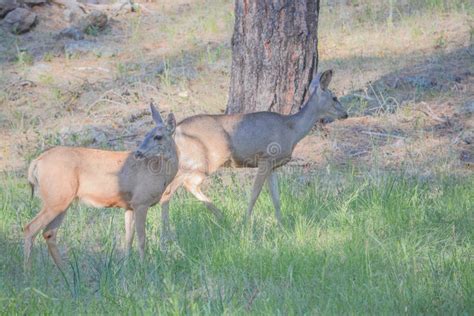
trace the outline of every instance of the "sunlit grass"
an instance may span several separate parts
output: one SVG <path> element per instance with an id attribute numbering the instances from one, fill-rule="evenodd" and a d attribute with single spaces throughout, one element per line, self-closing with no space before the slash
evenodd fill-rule
<path id="1" fill-rule="evenodd" d="M 158 206 L 150 210 L 147 222 L 148 245 L 145 263 L 139 262 L 136 251 L 125 261 L 122 245 L 124 234 L 122 210 L 93 209 L 77 204 L 70 209 L 58 235 L 60 248 L 67 251 L 67 264 L 63 275 L 54 267 L 43 240 L 39 236 L 33 254 L 33 267 L 30 274 L 24 274 L 22 267 L 22 242 L 21 227 L 38 212 L 38 199 L 29 200 L 29 189 L 23 179 L 10 174 L 3 177 L 0 190 L 0 272 L 1 314 L 22 313 L 184 313 L 188 312 L 212 314 L 225 312 L 229 313 L 384 314 L 469 314 L 473 312 L 474 271 L 472 261 L 472 246 L 474 215 L 474 179 L 442 176 L 426 179 L 395 175 L 374 176 L 369 172 L 361 174 L 340 173 L 308 175 L 297 173 L 279 175 L 285 223 L 282 229 L 276 226 L 270 197 L 265 191 L 256 205 L 253 225 L 241 225 L 251 183 L 224 184 L 216 179 L 207 191 L 225 213 L 225 220 L 217 224 L 200 203 L 182 191 L 172 202 L 171 221 L 178 239 L 167 254 L 159 250 L 160 219 Z"/>

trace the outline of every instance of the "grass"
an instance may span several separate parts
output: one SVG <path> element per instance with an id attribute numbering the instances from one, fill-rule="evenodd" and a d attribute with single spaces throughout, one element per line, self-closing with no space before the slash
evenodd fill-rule
<path id="1" fill-rule="evenodd" d="M 33 254 L 33 267 L 29 276 L 22 271 L 21 227 L 34 216 L 38 209 L 38 199 L 30 200 L 26 181 L 10 173 L 2 178 L 0 190 L 0 307 L 0 314 L 102 313 L 145 314 L 159 313 L 174 314 L 194 313 L 205 314 L 380 314 L 472 314 L 474 310 L 474 273 L 472 244 L 474 216 L 474 178 L 443 176 L 419 178 L 399 174 L 332 172 L 328 174 L 305 174 L 297 172 L 279 174 L 285 222 L 284 229 L 279 229 L 275 223 L 270 199 L 266 191 L 260 198 L 254 212 L 254 224 L 245 226 L 240 224 L 251 184 L 239 185 L 237 180 L 227 185 L 216 179 L 208 190 L 213 199 L 225 212 L 225 221 L 216 224 L 203 206 L 184 192 L 180 192 L 171 204 L 171 221 L 178 239 L 167 254 L 159 250 L 159 208 L 150 210 L 147 222 L 148 243 L 146 261 L 140 263 L 136 251 L 125 261 L 122 246 L 124 232 L 122 211 L 87 208 L 79 204 L 70 209 L 59 234 L 60 249 L 67 249 L 67 266 L 63 275 L 54 267 L 42 238 L 38 238 Z"/>
<path id="2" fill-rule="evenodd" d="M 215 314 L 474 314 L 474 266 L 473 262 L 474 180 L 469 170 L 459 168 L 459 132 L 469 130 L 469 124 L 461 124 L 450 104 L 457 109 L 469 97 L 469 80 L 455 85 L 456 90 L 438 89 L 425 84 L 433 78 L 446 85 L 470 68 L 467 55 L 456 51 L 473 44 L 472 0 L 425 0 L 403 1 L 362 0 L 321 2 L 319 29 L 320 69 L 334 68 L 337 74 L 331 86 L 351 113 L 351 119 L 329 125 L 329 136 L 313 132 L 302 146 L 309 154 L 301 156 L 321 171 L 307 175 L 300 170 L 281 173 L 281 191 L 285 222 L 283 230 L 276 227 L 270 198 L 265 191 L 257 203 L 253 225 L 240 225 L 251 187 L 249 180 L 241 184 L 237 175 L 215 178 L 207 192 L 225 214 L 225 221 L 216 224 L 202 205 L 186 193 L 181 191 L 171 204 L 171 221 L 178 239 L 167 254 L 159 250 L 160 222 L 159 207 L 150 210 L 147 223 L 148 243 L 146 260 L 141 264 L 136 251 L 125 261 L 123 250 L 123 211 L 114 209 L 92 209 L 79 204 L 72 206 L 59 232 L 59 247 L 67 256 L 64 275 L 54 266 L 41 235 L 35 245 L 31 274 L 22 272 L 22 227 L 38 213 L 39 201 L 31 198 L 24 176 L 26 163 L 46 148 L 61 144 L 132 149 L 143 134 L 150 117 L 140 115 L 153 97 L 164 111 L 174 111 L 179 119 L 198 113 L 218 113 L 225 108 L 230 73 L 233 0 L 166 1 L 144 5 L 156 13 L 118 16 L 109 33 L 96 34 L 100 42 L 119 48 L 119 56 L 98 58 L 80 56 L 71 59 L 48 50 L 42 57 L 30 48 L 44 47 L 54 32 L 41 23 L 33 32 L 35 39 L 0 32 L 4 46 L 0 47 L 0 124 L 2 128 L 0 170 L 8 170 L 0 178 L 0 314 L 120 313 Z M 375 164 L 398 173 L 369 170 L 354 172 L 333 170 L 330 165 L 354 163 L 364 169 Z M 443 126 L 420 112 L 427 105 L 453 125 L 441 134 L 436 131 Z M 111 144 L 106 133 L 95 133 L 94 127 L 111 133 L 110 137 L 136 134 L 138 138 Z M 399 78 L 408 88 L 385 84 L 385 76 Z M 366 131 L 402 137 L 367 136 Z M 35 85 L 23 85 L 20 78 L 31 80 Z"/>

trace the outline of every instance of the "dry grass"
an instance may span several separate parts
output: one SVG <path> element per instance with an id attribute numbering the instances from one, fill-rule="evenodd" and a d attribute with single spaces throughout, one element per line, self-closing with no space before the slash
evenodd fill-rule
<path id="1" fill-rule="evenodd" d="M 1 170 L 23 170 L 30 159 L 45 148 L 60 143 L 111 148 L 133 148 L 147 127 L 147 117 L 142 118 L 149 99 L 154 98 L 164 111 L 174 111 L 179 119 L 197 113 L 220 113 L 226 108 L 230 63 L 230 39 L 233 22 L 233 1 L 190 1 L 182 0 L 146 4 L 147 11 L 114 17 L 108 30 L 92 38 L 117 51 L 116 56 L 64 56 L 61 50 L 63 42 L 54 40 L 51 33 L 65 26 L 64 22 L 45 19 L 57 13 L 57 8 L 36 9 L 43 18 L 34 32 L 18 37 L 2 34 L 6 46 L 2 49 L 6 58 L 0 59 L 0 122 Z M 442 14 L 440 4 L 417 1 L 411 6 L 395 6 L 390 17 L 390 8 L 378 1 L 361 2 L 353 6 L 322 6 L 320 27 L 320 69 L 334 68 L 336 72 L 333 88 L 348 107 L 353 117 L 346 121 L 333 123 L 309 136 L 297 148 L 294 162 L 322 167 L 331 164 L 379 165 L 390 169 L 404 167 L 463 171 L 465 165 L 459 158 L 462 153 L 471 151 L 469 130 L 472 126 L 473 77 L 472 52 L 472 8 L 462 1 L 453 1 Z"/>

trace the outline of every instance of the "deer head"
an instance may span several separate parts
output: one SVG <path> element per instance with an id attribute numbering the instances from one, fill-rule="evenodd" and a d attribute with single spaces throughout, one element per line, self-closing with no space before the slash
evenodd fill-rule
<path id="1" fill-rule="evenodd" d="M 166 124 L 163 121 L 159 112 L 151 102 L 150 107 L 152 117 L 156 125 L 151 131 L 147 133 L 141 144 L 134 154 L 137 159 L 156 157 L 166 157 L 170 156 L 170 152 L 174 149 L 174 142 L 173 137 L 176 127 L 176 121 L 174 116 L 171 112 L 167 117 Z"/>
<path id="2" fill-rule="evenodd" d="M 312 81 L 309 88 L 310 100 L 317 103 L 318 115 L 321 118 L 333 120 L 338 119 L 344 119 L 348 117 L 348 115 L 346 111 L 337 98 L 328 88 L 329 84 L 331 81 L 333 74 L 333 70 L 328 70 L 316 76 Z"/>

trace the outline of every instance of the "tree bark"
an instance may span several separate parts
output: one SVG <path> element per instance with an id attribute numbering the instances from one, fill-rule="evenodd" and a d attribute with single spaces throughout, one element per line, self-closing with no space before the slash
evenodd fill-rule
<path id="1" fill-rule="evenodd" d="M 235 0 L 235 22 L 232 40 L 232 61 L 230 91 L 226 114 L 262 111 L 272 111 L 287 114 L 297 111 L 305 99 L 309 84 L 317 68 L 318 57 L 317 52 L 317 31 L 319 7 L 319 0 Z"/>

